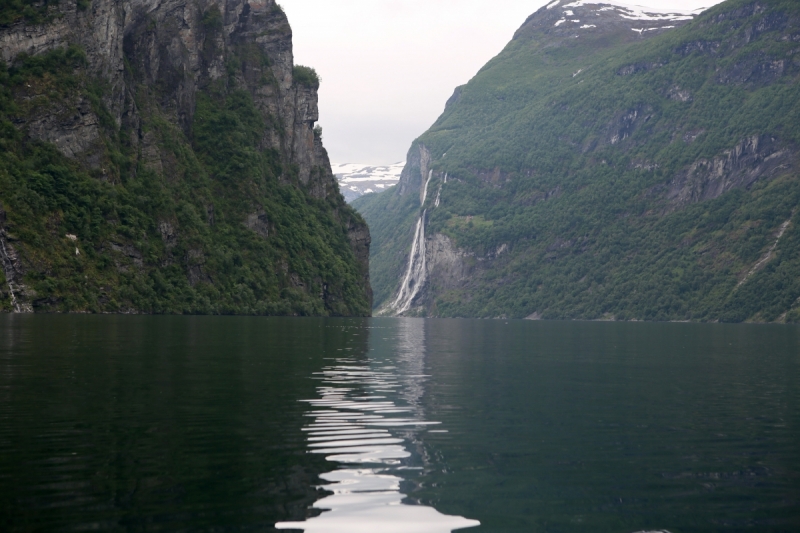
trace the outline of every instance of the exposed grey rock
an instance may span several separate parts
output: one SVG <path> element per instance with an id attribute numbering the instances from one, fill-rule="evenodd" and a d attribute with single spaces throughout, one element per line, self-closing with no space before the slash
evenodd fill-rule
<path id="1" fill-rule="evenodd" d="M 660 62 L 649 62 L 645 63 L 636 63 L 631 65 L 627 65 L 621 68 L 616 73 L 621 76 L 627 76 L 637 74 L 642 72 L 646 72 L 660 68 L 664 66 L 664 63 Z"/>
<path id="2" fill-rule="evenodd" d="M 492 170 L 481 170 L 476 173 L 479 180 L 494 187 L 500 188 L 509 181 L 510 177 L 508 172 L 503 172 L 499 167 Z"/>
<path id="3" fill-rule="evenodd" d="M 430 152 L 426 146 L 422 144 L 417 144 L 412 146 L 408 153 L 406 163 L 397 186 L 398 188 L 398 194 L 403 195 L 409 193 L 416 193 L 421 194 L 422 186 L 428 177 L 432 160 Z"/>
<path id="4" fill-rule="evenodd" d="M 172 223 L 168 221 L 160 221 L 158 227 L 158 228 L 165 246 L 168 249 L 174 248 L 177 244 L 178 240 L 178 231 Z"/>
<path id="5" fill-rule="evenodd" d="M 719 42 L 700 40 L 687 42 L 679 46 L 674 51 L 674 53 L 681 56 L 687 56 L 693 53 L 697 53 L 705 55 L 715 54 L 718 50 L 720 46 Z"/>
<path id="6" fill-rule="evenodd" d="M 653 111 L 651 107 L 642 105 L 635 108 L 624 111 L 617 116 L 609 126 L 608 142 L 613 145 L 621 142 L 632 136 L 639 128 L 650 120 L 653 115 Z"/>
<path id="7" fill-rule="evenodd" d="M 285 155 L 288 162 L 298 166 L 300 180 L 314 196 L 322 198 L 337 191 L 326 152 L 314 134 L 313 127 L 319 116 L 317 90 L 293 83 L 292 32 L 285 15 L 274 0 L 136 0 L 96 0 L 88 11 L 76 10 L 74 1 L 57 4 L 57 16 L 52 23 L 31 27 L 22 22 L 0 30 L 0 56 L 9 63 L 21 53 L 37 55 L 72 44 L 78 44 L 87 54 L 89 73 L 107 82 L 110 88 L 104 102 L 116 123 L 139 124 L 138 112 L 130 96 L 135 93 L 134 83 L 157 89 L 160 107 L 187 133 L 193 120 L 198 89 L 226 75 L 225 60 L 236 45 L 256 45 L 270 57 L 270 65 L 248 64 L 240 80 L 252 93 L 267 122 L 279 126 L 265 129 L 262 149 L 275 149 Z M 87 102 L 79 101 L 31 118 L 19 126 L 35 138 L 54 143 L 67 157 L 76 158 L 89 149 L 99 136 L 99 120 Z M 131 139 L 134 145 L 141 143 L 141 158 L 146 168 L 159 172 L 164 170 L 154 133 L 140 131 L 138 139 Z M 203 16 L 213 9 L 219 9 L 222 21 L 221 27 L 214 28 L 203 25 Z M 134 79 L 126 78 L 124 66 L 125 57 L 135 72 Z"/>
<path id="8" fill-rule="evenodd" d="M 41 110 L 27 121 L 27 133 L 33 138 L 54 144 L 67 157 L 76 158 L 97 144 L 100 137 L 99 120 L 88 101 L 81 99 L 73 103 L 74 107 L 62 107 L 59 113 L 53 113 L 49 110 Z"/>
<path id="9" fill-rule="evenodd" d="M 362 283 L 367 287 L 370 306 L 372 305 L 373 295 L 370 283 L 369 262 L 371 238 L 368 226 L 364 223 L 357 223 L 351 222 L 348 228 L 348 236 L 351 248 L 359 264 L 362 265 L 361 269 Z"/>
<path id="10" fill-rule="evenodd" d="M 6 292 L 10 301 L 12 312 L 17 313 L 29 313 L 33 312 L 32 306 L 30 302 L 35 295 L 23 282 L 25 270 L 21 260 L 14 246 L 8 241 L 12 240 L 1 223 L 0 226 L 0 266 L 2 266 L 6 284 L 2 292 Z M 5 213 L 0 205 L 0 219 L 5 220 Z"/>
<path id="11" fill-rule="evenodd" d="M 733 148 L 710 160 L 701 159 L 673 179 L 668 188 L 667 197 L 671 210 L 690 204 L 715 198 L 732 189 L 749 187 L 758 180 L 769 179 L 788 168 L 793 162 L 793 152 L 779 143 L 776 138 L 766 135 L 747 137 Z"/>
<path id="12" fill-rule="evenodd" d="M 122 245 L 115 243 L 108 243 L 111 250 L 116 253 L 114 260 L 118 270 L 121 272 L 127 272 L 131 264 L 136 268 L 142 268 L 144 264 L 142 252 L 140 251 L 130 244 Z"/>
<path id="13" fill-rule="evenodd" d="M 213 204 L 209 204 L 206 208 L 206 220 L 209 226 L 214 226 L 215 224 L 215 209 Z"/>
<path id="14" fill-rule="evenodd" d="M 32 312 L 31 300 L 36 294 L 22 283 L 25 272 L 24 267 L 17 252 L 10 242 L 13 238 L 7 233 L 6 226 L 7 215 L 1 202 L 0 204 L 0 263 L 5 279 L 5 286 L 0 288 L 0 293 L 4 299 L 8 298 L 11 305 L 12 312 L 19 313 L 28 313 Z"/>
<path id="15" fill-rule="evenodd" d="M 210 277 L 205 272 L 203 267 L 206 261 L 205 255 L 203 251 L 199 249 L 192 249 L 187 252 L 186 262 L 188 266 L 188 280 L 191 286 L 195 286 L 201 282 L 211 282 Z"/>
<path id="16" fill-rule="evenodd" d="M 154 132 L 148 131 L 141 137 L 141 149 L 140 158 L 145 168 L 154 172 L 159 173 L 163 173 L 163 166 L 160 147 L 159 148 L 156 136 Z"/>
<path id="17" fill-rule="evenodd" d="M 682 139 L 685 143 L 690 144 L 697 140 L 699 137 L 705 133 L 705 129 L 693 129 L 693 130 L 685 132 L 682 137 Z"/>
<path id="18" fill-rule="evenodd" d="M 271 231 L 271 226 L 267 215 L 262 209 L 256 212 L 248 215 L 245 223 L 248 228 L 252 230 L 263 238 L 269 238 Z"/>
<path id="19" fill-rule="evenodd" d="M 674 85 L 667 90 L 666 95 L 669 99 L 685 103 L 693 101 L 693 97 L 690 91 L 683 89 L 676 85 Z"/>
<path id="20" fill-rule="evenodd" d="M 428 272 L 428 282 L 431 294 L 439 294 L 443 291 L 462 286 L 471 279 L 472 267 L 467 263 L 468 254 L 454 245 L 450 238 L 445 235 L 436 233 L 428 238 L 426 248 Z"/>
<path id="21" fill-rule="evenodd" d="M 785 59 L 769 58 L 759 54 L 758 55 L 738 61 L 719 73 L 717 77 L 719 83 L 734 85 L 763 86 L 768 85 L 790 72 L 797 71 L 796 64 Z"/>

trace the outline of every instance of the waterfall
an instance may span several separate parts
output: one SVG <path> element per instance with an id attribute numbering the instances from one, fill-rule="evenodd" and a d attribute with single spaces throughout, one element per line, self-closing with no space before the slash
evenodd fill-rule
<path id="1" fill-rule="evenodd" d="M 439 207 L 440 203 L 441 192 L 443 187 L 444 186 L 442 185 L 447 183 L 447 173 L 445 173 L 444 180 L 439 186 L 437 193 L 437 196 L 434 205 L 434 207 Z"/>
<path id="2" fill-rule="evenodd" d="M 421 202 L 421 206 L 424 206 L 425 201 L 427 196 L 427 192 L 428 186 L 432 178 L 433 172 L 434 171 L 430 169 L 428 177 L 422 190 Z"/>
<path id="3" fill-rule="evenodd" d="M 424 283 L 426 275 L 425 250 L 425 226 L 424 222 L 426 214 L 424 210 L 417 222 L 416 228 L 408 265 L 404 278 L 397 296 L 391 306 L 397 315 L 402 314 L 410 308 L 413 301 Z"/>
<path id="4" fill-rule="evenodd" d="M 425 221 L 427 210 L 423 210 L 417 222 L 408 265 L 399 292 L 389 308 L 399 315 L 409 310 L 413 301 L 419 293 L 426 279 Z M 429 184 L 433 176 L 433 170 L 430 170 L 420 195 L 421 207 L 425 204 Z M 437 194 L 436 205 L 438 205 L 439 198 Z"/>
<path id="5" fill-rule="evenodd" d="M 21 313 L 28 310 L 22 307 L 17 300 L 13 280 L 15 271 L 13 263 L 7 250 L 5 241 L 4 234 L 0 233 L 0 259 L 2 259 L 2 265 L 7 284 L 9 290 L 10 300 L 14 313 Z"/>

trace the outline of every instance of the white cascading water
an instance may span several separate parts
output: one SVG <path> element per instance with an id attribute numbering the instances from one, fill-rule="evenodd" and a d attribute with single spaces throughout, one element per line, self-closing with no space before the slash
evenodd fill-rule
<path id="1" fill-rule="evenodd" d="M 445 173 L 444 179 L 443 183 L 440 184 L 437 192 L 437 196 L 434 205 L 434 207 L 439 207 L 440 203 L 441 193 L 443 187 L 444 186 L 442 185 L 447 183 L 447 173 Z"/>
<path id="2" fill-rule="evenodd" d="M 0 238 L 0 251 L 2 254 L 1 258 L 4 265 L 2 265 L 5 275 L 9 292 L 11 305 L 14 313 L 19 313 L 23 312 L 23 308 L 19 304 L 16 298 L 15 289 L 11 273 L 13 270 L 13 266 L 9 257 L 9 255 L 6 249 L 4 239 Z"/>
<path id="3" fill-rule="evenodd" d="M 397 296 L 391 306 L 395 313 L 399 315 L 407 311 L 410 307 L 413 300 L 417 295 L 421 286 L 424 283 L 426 274 L 425 261 L 425 233 L 424 220 L 426 213 L 424 210 L 417 223 L 415 234 L 408 265 L 404 278 Z"/>
<path id="4" fill-rule="evenodd" d="M 425 220 L 427 210 L 423 210 L 418 220 L 413 241 L 407 269 L 397 296 L 390 307 L 397 316 L 409 310 L 425 281 L 426 277 Z M 433 174 L 431 170 L 423 188 L 421 199 L 421 206 L 424 206 L 427 195 L 427 190 Z"/>
<path id="5" fill-rule="evenodd" d="M 427 192 L 428 186 L 432 178 L 433 172 L 433 170 L 429 170 L 429 175 L 425 183 L 423 190 L 423 194 L 421 198 L 421 206 L 424 206 L 425 201 L 427 196 Z"/>

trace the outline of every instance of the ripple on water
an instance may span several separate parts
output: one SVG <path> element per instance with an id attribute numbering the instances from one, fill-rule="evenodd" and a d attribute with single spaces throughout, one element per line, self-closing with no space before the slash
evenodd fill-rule
<path id="1" fill-rule="evenodd" d="M 444 533 L 480 525 L 478 521 L 440 513 L 432 507 L 404 504 L 406 495 L 400 492 L 401 472 L 416 469 L 402 463 L 412 455 L 407 448 L 405 439 L 394 436 L 387 428 L 412 428 L 440 424 L 424 420 L 422 409 L 417 405 L 422 388 L 419 383 L 427 377 L 420 374 L 400 374 L 398 368 L 382 366 L 378 372 L 362 365 L 350 366 L 340 360 L 315 375 L 325 384 L 318 388 L 320 398 L 305 400 L 313 408 L 305 414 L 315 420 L 303 429 L 307 435 L 309 453 L 326 455 L 327 460 L 341 464 L 342 468 L 320 475 L 327 484 L 319 487 L 333 494 L 316 502 L 313 507 L 326 512 L 304 522 L 285 522 L 276 524 L 276 529 L 300 529 L 310 533 Z M 400 392 L 410 406 L 399 406 L 385 396 L 363 395 L 363 389 L 381 388 L 381 392 Z M 401 381 L 413 385 L 403 387 Z M 391 417 L 402 413 L 403 418 Z"/>

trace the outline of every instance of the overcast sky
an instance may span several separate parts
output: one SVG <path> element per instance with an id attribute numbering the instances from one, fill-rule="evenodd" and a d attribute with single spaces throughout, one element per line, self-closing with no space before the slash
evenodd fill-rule
<path id="1" fill-rule="evenodd" d="M 285 9 L 293 30 L 295 63 L 315 67 L 322 79 L 320 94 L 320 120 L 324 141 L 333 163 L 389 164 L 402 161 L 412 141 L 426 130 L 436 120 L 456 86 L 466 83 L 490 59 L 498 54 L 529 15 L 551 0 L 277 0 Z M 628 3 L 652 7 L 689 10 L 716 4 L 720 0 L 628 0 Z"/>

